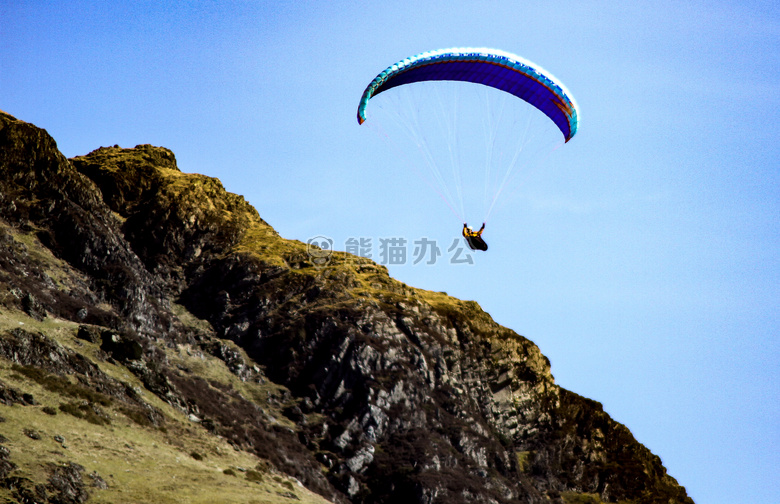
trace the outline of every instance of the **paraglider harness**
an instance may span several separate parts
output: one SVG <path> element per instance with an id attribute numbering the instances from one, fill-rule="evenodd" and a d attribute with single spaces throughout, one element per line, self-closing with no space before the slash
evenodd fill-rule
<path id="1" fill-rule="evenodd" d="M 469 247 L 473 250 L 478 250 L 485 251 L 489 248 L 486 243 L 481 236 L 485 227 L 484 222 L 481 227 L 478 231 L 473 231 L 465 222 L 462 233 Z"/>

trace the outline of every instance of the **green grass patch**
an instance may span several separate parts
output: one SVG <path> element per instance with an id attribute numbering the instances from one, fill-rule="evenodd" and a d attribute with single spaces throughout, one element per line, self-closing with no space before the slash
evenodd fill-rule
<path id="1" fill-rule="evenodd" d="M 518 466 L 518 470 L 521 472 L 525 472 L 529 469 L 533 455 L 533 452 L 529 451 L 520 451 L 515 453 Z"/>
<path id="2" fill-rule="evenodd" d="M 109 425 L 111 421 L 106 413 L 101 410 L 95 405 L 91 403 L 81 402 L 82 403 L 71 402 L 60 404 L 59 409 L 63 412 L 84 420 L 96 425 Z"/>
<path id="3" fill-rule="evenodd" d="M 144 427 L 154 427 L 154 422 L 150 418 L 146 411 L 141 408 L 127 405 L 121 405 L 116 409 L 121 413 L 136 424 L 136 425 Z M 161 426 L 160 428 L 164 430 Z"/>
<path id="4" fill-rule="evenodd" d="M 590 493 L 562 492 L 561 496 L 566 504 L 604 504 L 599 495 L 598 494 Z"/>
<path id="5" fill-rule="evenodd" d="M 253 470 L 249 469 L 251 470 L 247 470 L 245 476 L 247 480 L 252 482 L 256 482 L 258 483 L 263 481 L 263 476 L 259 471 Z"/>
<path id="6" fill-rule="evenodd" d="M 105 395 L 87 388 L 81 385 L 70 382 L 68 378 L 50 374 L 39 368 L 31 366 L 25 366 L 14 364 L 12 366 L 13 371 L 41 385 L 46 389 L 54 393 L 84 400 L 104 406 L 109 406 L 114 402 L 111 398 Z"/>
<path id="7" fill-rule="evenodd" d="M 567 491 L 560 494 L 565 504 L 605 504 L 597 493 L 577 492 Z M 616 504 L 636 504 L 631 500 L 622 500 L 615 503 Z"/>
<path id="8" fill-rule="evenodd" d="M 45 469 L 48 464 L 76 463 L 85 467 L 84 478 L 88 486 L 91 480 L 86 476 L 94 471 L 109 485 L 105 490 L 89 487 L 90 497 L 88 502 L 100 504 L 134 504 L 140 502 L 153 502 L 161 504 L 194 503 L 253 503 L 274 504 L 289 503 L 291 499 L 280 494 L 290 493 L 290 478 L 283 478 L 279 481 L 264 475 L 271 469 L 264 460 L 244 451 L 237 451 L 225 441 L 192 424 L 183 414 L 170 408 L 166 410 L 166 431 L 146 428 L 129 417 L 116 403 L 110 408 L 102 408 L 112 423 L 85 421 L 87 413 L 83 400 L 51 391 L 42 384 L 11 368 L 11 363 L 0 360 L 0 379 L 33 395 L 43 408 L 63 404 L 69 412 L 52 415 L 45 414 L 40 407 L 22 406 L 3 407 L 2 415 L 6 421 L 2 423 L 3 444 L 10 452 L 9 460 L 18 466 L 8 477 L 29 479 L 31 487 L 46 483 L 49 476 Z M 303 504 L 327 504 L 325 499 L 302 488 L 297 488 L 295 494 Z M 236 477 L 239 467 L 250 468 L 262 477 L 261 481 L 250 481 L 245 477 Z M 10 490 L 0 489 L 0 502 L 16 502 Z M 33 439 L 24 432 L 33 432 L 40 434 L 40 439 Z M 193 452 L 202 455 L 201 461 L 193 458 Z M 119 371 L 123 368 L 111 365 Z"/>

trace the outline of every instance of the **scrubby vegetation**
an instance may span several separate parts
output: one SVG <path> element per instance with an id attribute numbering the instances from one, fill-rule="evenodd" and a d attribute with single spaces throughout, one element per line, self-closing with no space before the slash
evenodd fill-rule
<path id="1" fill-rule="evenodd" d="M 165 414 L 165 429 L 158 428 L 142 414 L 144 410 L 73 382 L 73 376 L 63 377 L 34 366 L 20 365 L 0 356 L 0 384 L 16 391 L 20 401 L 12 406 L 0 406 L 1 425 L 0 452 L 6 449 L 16 469 L 11 469 L 0 460 L 0 473 L 5 466 L 7 486 L 0 483 L 0 498 L 13 502 L 26 498 L 37 500 L 36 489 L 50 484 L 54 468 L 72 463 L 83 469 L 72 471 L 89 502 L 133 503 L 140 502 L 250 502 L 254 499 L 260 502 L 278 503 L 289 502 L 292 497 L 279 495 L 294 490 L 295 500 L 312 503 L 325 500 L 293 484 L 283 474 L 277 479 L 248 476 L 244 479 L 235 478 L 238 467 L 257 475 L 273 470 L 268 463 L 245 451 L 236 451 L 230 443 L 216 438 L 170 406 L 148 394 L 143 394 Z M 214 376 L 233 376 L 218 358 L 188 358 L 200 364 Z M 77 325 L 70 333 L 61 333 L 61 343 L 76 344 Z M 32 322 L 28 316 L 4 311 L 3 315 L 24 322 Z M 136 387 L 141 384 L 131 375 L 125 375 L 129 380 L 127 387 Z M 99 368 L 116 368 L 112 363 L 94 361 Z M 49 489 L 46 494 L 54 500 L 59 491 Z M 97 477 L 105 482 L 106 488 L 93 484 Z M 22 403 L 22 395 L 33 400 Z"/>

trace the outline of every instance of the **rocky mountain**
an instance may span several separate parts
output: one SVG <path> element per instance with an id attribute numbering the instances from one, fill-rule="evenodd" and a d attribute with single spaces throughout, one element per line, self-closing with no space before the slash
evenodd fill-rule
<path id="1" fill-rule="evenodd" d="M 7 502 L 261 502 L 406 503 L 693 503 L 656 456 L 604 412 L 600 404 L 556 386 L 547 359 L 531 341 L 498 324 L 475 303 L 404 285 L 373 261 L 337 251 L 322 262 L 301 242 L 281 238 L 242 197 L 227 192 L 216 178 L 180 172 L 172 151 L 148 145 L 102 148 L 68 160 L 44 130 L 0 112 L 0 497 Z"/>

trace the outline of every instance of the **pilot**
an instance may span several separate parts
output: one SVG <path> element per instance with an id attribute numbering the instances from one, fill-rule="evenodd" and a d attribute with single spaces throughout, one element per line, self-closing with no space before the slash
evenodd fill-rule
<path id="1" fill-rule="evenodd" d="M 485 228 L 485 224 L 484 221 L 481 227 L 478 231 L 475 231 L 465 223 L 464 224 L 462 233 L 469 247 L 473 250 L 477 250 L 486 251 L 488 248 L 488 246 L 481 236 Z"/>

